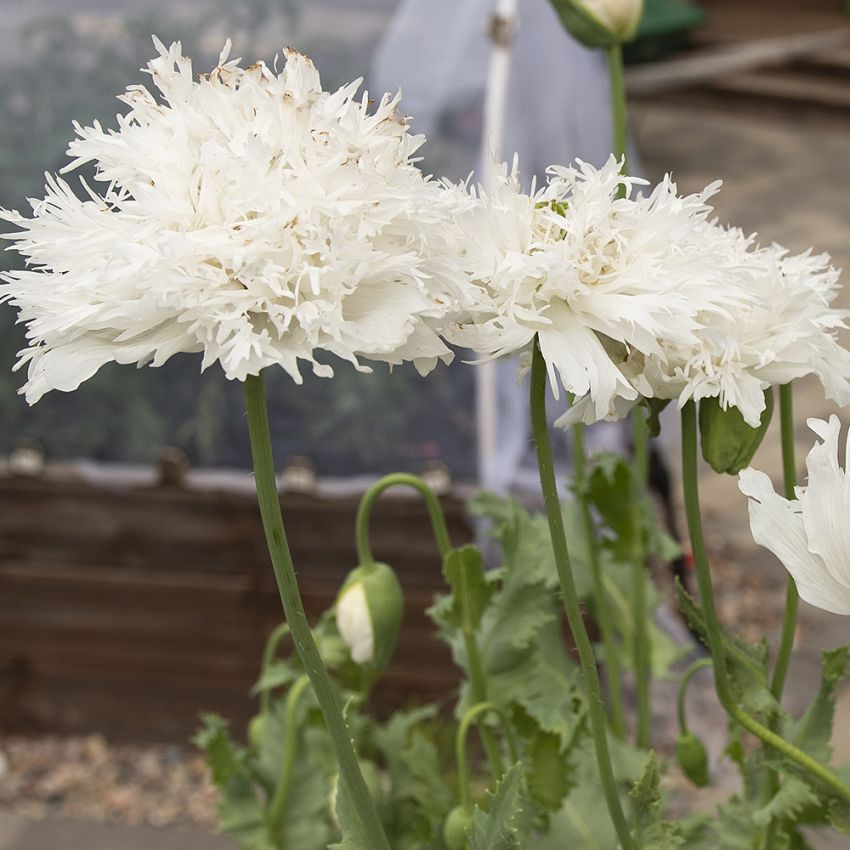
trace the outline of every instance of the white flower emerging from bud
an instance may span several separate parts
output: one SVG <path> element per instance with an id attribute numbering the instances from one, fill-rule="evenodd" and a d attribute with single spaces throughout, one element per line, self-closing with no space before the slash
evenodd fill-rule
<path id="1" fill-rule="evenodd" d="M 582 6 L 607 29 L 621 40 L 627 40 L 635 33 L 643 11 L 643 0 L 583 0 L 578 5 Z"/>
<path id="2" fill-rule="evenodd" d="M 402 590 L 394 571 L 386 564 L 374 563 L 364 566 L 359 566 L 349 574 L 339 593 L 336 605 L 336 619 L 339 632 L 348 647 L 353 661 L 360 664 L 371 664 L 381 670 L 388 664 L 394 651 L 403 613 L 403 599 Z"/>
<path id="3" fill-rule="evenodd" d="M 850 615 L 850 525 L 846 522 L 850 511 L 849 443 L 845 443 L 845 469 L 838 464 L 840 421 L 834 414 L 828 421 L 809 419 L 806 424 L 823 440 L 814 446 L 807 456 L 808 485 L 797 489 L 797 500 L 790 501 L 776 494 L 768 476 L 751 468 L 743 469 L 739 476 L 739 488 L 749 499 L 750 526 L 755 542 L 771 551 L 783 564 L 795 580 L 801 598 L 812 605 L 837 614 Z"/>
<path id="4" fill-rule="evenodd" d="M 643 11 L 643 0 L 552 0 L 553 5 L 566 29 L 579 41 L 589 47 L 610 47 L 630 40 L 636 33 Z"/>
<path id="5" fill-rule="evenodd" d="M 340 595 L 336 607 L 337 625 L 341 636 L 349 648 L 352 659 L 359 664 L 371 662 L 374 657 L 374 634 L 363 582 L 358 582 L 349 586 L 347 590 Z"/>

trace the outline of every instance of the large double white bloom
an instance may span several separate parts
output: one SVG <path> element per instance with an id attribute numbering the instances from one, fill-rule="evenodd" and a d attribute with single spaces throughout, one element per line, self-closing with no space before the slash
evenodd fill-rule
<path id="1" fill-rule="evenodd" d="M 834 414 L 828 421 L 809 419 L 807 424 L 823 441 L 813 447 L 806 459 L 808 478 L 807 486 L 797 488 L 797 501 L 789 501 L 776 494 L 768 476 L 751 468 L 743 469 L 739 475 L 739 488 L 749 499 L 750 525 L 755 542 L 774 553 L 794 578 L 801 598 L 813 605 L 838 614 L 850 614 L 850 523 L 846 520 L 850 515 L 850 442 L 845 442 L 845 461 L 843 470 L 838 462 L 840 422 Z"/>
<path id="2" fill-rule="evenodd" d="M 678 197 L 675 184 L 666 178 L 647 196 L 630 197 L 634 185 L 645 182 L 620 175 L 618 162 L 612 157 L 601 170 L 580 162 L 578 168 L 551 167 L 548 187 L 530 196 L 519 191 L 516 175 L 505 175 L 459 218 L 468 243 L 463 260 L 471 286 L 472 306 L 448 334 L 451 341 L 489 357 L 527 351 L 536 334 L 557 396 L 559 378 L 568 392 L 588 398 L 586 406 L 590 420 L 615 417 L 640 397 L 637 388 L 619 366 L 630 356 L 664 357 L 665 348 L 690 349 L 697 345 L 704 316 L 718 311 L 728 316 L 741 298 L 718 249 L 707 235 L 706 218 L 712 208 L 705 202 L 716 191 L 717 183 L 694 195 Z"/>
<path id="3" fill-rule="evenodd" d="M 455 300 L 449 267 L 454 248 L 444 244 L 447 194 L 438 183 L 425 179 L 410 159 L 424 138 L 410 135 L 395 111 L 397 99 L 386 96 L 371 113 L 366 98 L 355 99 L 359 80 L 331 94 L 322 90 L 316 69 L 307 57 L 288 50 L 285 68 L 277 74 L 261 63 L 243 69 L 224 52 L 212 73 L 193 80 L 191 63 L 177 43 L 168 48 L 157 42 L 159 54 L 147 67 L 161 98 L 141 86 L 130 87 L 121 99 L 130 107 L 115 131 L 77 126 L 68 169 L 94 162 L 100 192 L 85 186 L 82 199 L 60 178 L 48 177 L 44 200 L 32 200 L 32 218 L 5 210 L 1 216 L 21 229 L 6 236 L 28 260 L 28 270 L 6 274 L 0 297 L 18 306 L 30 340 L 17 365 L 29 364 L 26 397 L 32 404 L 50 389 L 73 390 L 107 361 L 160 365 L 176 352 L 203 352 L 203 367 L 218 361 L 229 378 L 241 379 L 275 363 L 300 382 L 298 359 L 310 362 L 317 374 L 332 375 L 330 366 L 314 358 L 322 350 L 361 365 L 359 357 L 395 363 L 411 360 L 424 372 L 451 353 L 432 326 Z"/>
<path id="4" fill-rule="evenodd" d="M 829 255 L 792 254 L 777 244 L 762 249 L 754 245 L 754 237 L 745 237 L 740 230 L 709 224 L 706 228 L 735 279 L 736 286 L 747 295 L 735 311 L 727 313 L 716 311 L 699 317 L 703 325 L 694 344 L 686 347 L 664 340 L 660 357 L 634 358 L 622 368 L 643 395 L 679 399 L 679 403 L 709 397 L 718 397 L 723 408 L 737 407 L 750 425 L 757 426 L 764 406 L 764 389 L 811 374 L 819 376 L 828 397 L 842 405 L 850 403 L 850 353 L 839 344 L 836 332 L 846 327 L 844 320 L 848 312 L 831 307 L 839 289 L 839 272 L 830 265 Z"/>

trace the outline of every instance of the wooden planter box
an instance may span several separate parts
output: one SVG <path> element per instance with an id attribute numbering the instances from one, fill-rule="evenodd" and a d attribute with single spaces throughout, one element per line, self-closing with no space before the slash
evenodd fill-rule
<path id="1" fill-rule="evenodd" d="M 217 711 L 232 719 L 237 730 L 257 709 L 248 692 L 257 677 L 264 638 L 283 616 L 264 542 L 257 505 L 246 476 L 240 488 L 129 486 L 47 474 L 41 478 L 0 477 L 0 729 L 7 731 L 101 732 L 116 740 L 183 741 L 193 734 L 200 711 Z M 433 638 L 434 626 L 423 613 L 442 584 L 440 564 L 425 507 L 418 498 L 386 493 L 375 509 L 373 531 L 374 554 L 398 569 L 408 608 L 396 657 L 374 694 L 379 710 L 447 696 L 458 681 L 447 649 Z M 358 495 L 282 495 L 283 510 L 308 616 L 315 616 L 330 605 L 346 572 L 355 565 L 354 521 Z M 466 542 L 473 536 L 461 499 L 449 496 L 443 500 L 454 542 Z"/>

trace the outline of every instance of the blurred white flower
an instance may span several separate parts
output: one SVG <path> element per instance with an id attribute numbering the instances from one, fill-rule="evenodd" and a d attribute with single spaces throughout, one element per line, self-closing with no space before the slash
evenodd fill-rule
<path id="1" fill-rule="evenodd" d="M 107 361 L 160 365 L 176 352 L 203 352 L 203 369 L 218 360 L 228 378 L 240 380 L 276 363 L 300 383 L 298 359 L 309 361 L 318 375 L 330 376 L 332 367 L 315 359 L 318 350 L 334 354 L 366 370 L 359 357 L 393 363 L 412 360 L 423 373 L 452 355 L 432 327 L 457 295 L 449 283 L 444 205 L 449 197 L 438 182 L 425 179 L 410 159 L 424 138 L 410 135 L 396 113 L 397 98 L 385 96 L 370 114 L 366 95 L 355 100 L 358 80 L 332 93 L 323 91 L 311 60 L 290 50 L 280 74 L 259 63 L 243 69 L 223 51 L 217 68 L 193 81 L 191 63 L 177 42 L 168 48 L 155 40 L 159 55 L 147 67 L 161 98 L 133 85 L 121 99 L 130 107 L 114 131 L 76 125 L 77 138 L 69 144 L 70 170 L 94 162 L 100 193 L 83 183 L 82 198 L 63 180 L 48 175 L 44 200 L 31 200 L 32 218 L 7 210 L 1 216 L 21 229 L 5 235 L 28 260 L 29 269 L 5 274 L 0 299 L 15 304 L 28 328 L 29 348 L 21 352 L 18 366 L 29 364 L 26 397 L 32 404 L 50 389 L 73 390 Z"/>
<path id="2" fill-rule="evenodd" d="M 750 524 L 754 540 L 778 557 L 794 579 L 801 598 L 813 605 L 837 614 L 850 614 L 850 478 L 848 474 L 850 455 L 850 442 L 845 441 L 845 461 L 843 470 L 838 462 L 840 426 L 839 418 L 833 414 L 828 421 L 809 419 L 808 426 L 823 440 L 814 446 L 807 456 L 808 486 L 797 488 L 797 501 L 790 501 L 776 494 L 768 476 L 749 467 L 739 473 L 739 488 L 749 499 Z"/>
<path id="3" fill-rule="evenodd" d="M 741 298 L 717 247 L 706 235 L 705 219 L 712 209 L 706 202 L 720 184 L 713 184 L 700 193 L 680 198 L 673 182 L 666 178 L 647 196 L 630 197 L 632 186 L 646 182 L 619 175 L 619 163 L 612 157 L 601 170 L 579 161 L 579 168 L 551 168 L 548 188 L 528 196 L 519 191 L 516 174 L 502 175 L 489 192 L 482 192 L 480 203 L 467 207 L 458 220 L 466 236 L 465 268 L 472 285 L 468 310 L 446 334 L 448 340 L 472 349 L 488 358 L 527 350 L 537 334 L 556 398 L 559 378 L 566 390 L 580 397 L 588 395 L 586 407 L 590 420 L 615 417 L 640 398 L 637 388 L 618 366 L 633 353 L 662 358 L 666 349 L 690 349 L 697 345 L 705 314 L 720 312 L 728 315 Z"/>

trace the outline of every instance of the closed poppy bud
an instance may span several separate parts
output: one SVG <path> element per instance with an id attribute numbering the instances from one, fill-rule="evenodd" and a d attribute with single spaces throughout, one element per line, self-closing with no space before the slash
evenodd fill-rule
<path id="1" fill-rule="evenodd" d="M 702 787 L 708 785 L 709 781 L 708 756 L 705 747 L 700 739 L 690 732 L 682 732 L 677 740 L 676 753 L 678 763 L 685 774 L 695 786 Z"/>
<path id="2" fill-rule="evenodd" d="M 247 736 L 250 747 L 254 750 L 258 750 L 265 736 L 268 725 L 267 714 L 261 713 L 252 718 L 249 723 Z"/>
<path id="3" fill-rule="evenodd" d="M 339 593 L 336 604 L 336 621 L 341 636 L 349 648 L 352 660 L 360 664 L 371 664 L 380 670 L 388 664 L 394 650 L 403 614 L 403 598 L 401 586 L 392 568 L 385 564 L 377 563 L 358 567 L 349 574 Z"/>
<path id="4" fill-rule="evenodd" d="M 589 47 L 610 47 L 630 40 L 636 33 L 643 11 L 643 0 L 552 0 L 553 5 L 566 29 L 579 41 Z"/>
<path id="5" fill-rule="evenodd" d="M 769 388 L 765 393 L 765 405 L 758 427 L 753 427 L 745 421 L 740 411 L 733 406 L 723 410 L 717 397 L 701 399 L 699 406 L 699 419 L 700 437 L 703 457 L 716 472 L 736 475 L 749 464 L 760 444 L 767 430 L 773 411 L 773 392 Z"/>
<path id="6" fill-rule="evenodd" d="M 468 841 L 473 825 L 473 814 L 471 809 L 459 804 L 448 815 L 444 823 L 443 835 L 446 846 L 451 850 L 464 850 L 468 845 Z"/>

